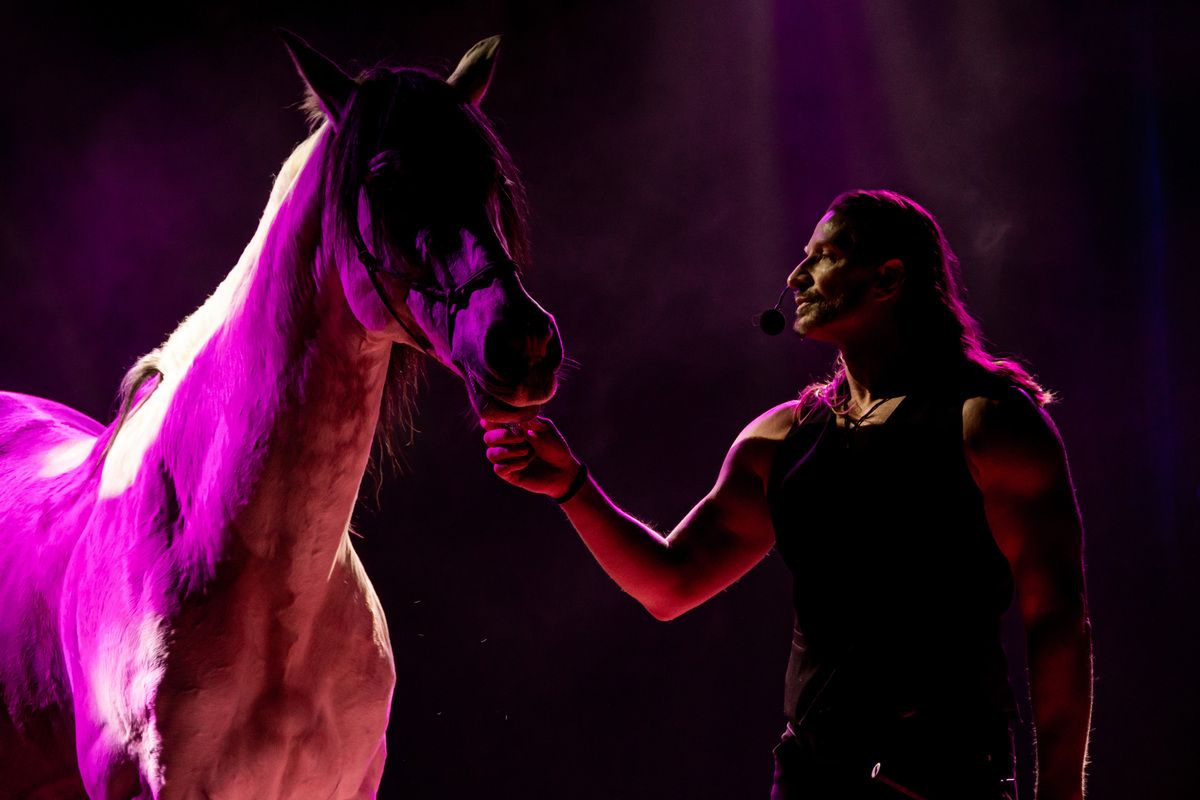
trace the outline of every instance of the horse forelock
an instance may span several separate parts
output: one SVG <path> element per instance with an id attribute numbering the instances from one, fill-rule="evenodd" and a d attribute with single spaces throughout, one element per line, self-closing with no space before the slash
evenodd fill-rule
<path id="1" fill-rule="evenodd" d="M 421 124 L 447 123 L 446 132 L 451 133 L 451 126 L 463 122 L 485 155 L 492 171 L 487 210 L 494 228 L 515 261 L 525 265 L 529 257 L 528 211 L 523 183 L 510 154 L 500 141 L 488 117 L 474 104 L 462 100 L 457 90 L 435 74 L 420 69 L 379 66 L 364 71 L 357 79 L 358 87 L 328 148 L 329 199 L 336 209 L 340 236 L 348 237 L 351 225 L 357 224 L 359 194 L 366 180 L 372 159 L 382 151 L 394 147 L 393 138 L 406 127 L 414 124 L 406 117 L 416 114 L 425 114 Z M 312 120 L 325 120 L 319 104 L 311 92 L 304 106 Z M 453 138 L 435 133 L 425 138 L 436 147 Z"/>

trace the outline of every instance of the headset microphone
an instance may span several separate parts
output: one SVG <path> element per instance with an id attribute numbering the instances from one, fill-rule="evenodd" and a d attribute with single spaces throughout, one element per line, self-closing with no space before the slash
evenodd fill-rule
<path id="1" fill-rule="evenodd" d="M 766 310 L 754 317 L 755 324 L 767 335 L 775 336 L 782 332 L 786 325 L 786 316 L 779 310 L 786 296 L 792 291 L 790 287 L 785 287 L 774 307 Z"/>

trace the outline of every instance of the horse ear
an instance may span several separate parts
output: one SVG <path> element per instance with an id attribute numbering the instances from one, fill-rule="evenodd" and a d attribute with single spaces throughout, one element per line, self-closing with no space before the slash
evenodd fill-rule
<path id="1" fill-rule="evenodd" d="M 357 84 L 334 63 L 309 45 L 301 37 L 280 27 L 277 31 L 283 41 L 297 70 L 335 128 L 341 123 L 344 113 Z"/>
<path id="2" fill-rule="evenodd" d="M 460 90 L 473 105 L 479 105 L 489 86 L 493 75 L 501 37 L 497 35 L 483 40 L 474 45 L 462 58 L 447 82 Z"/>

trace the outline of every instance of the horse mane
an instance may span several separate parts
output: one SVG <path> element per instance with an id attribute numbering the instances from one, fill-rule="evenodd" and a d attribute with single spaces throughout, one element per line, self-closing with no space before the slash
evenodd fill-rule
<path id="1" fill-rule="evenodd" d="M 104 452 L 105 456 L 129 417 L 149 394 L 144 388 L 184 373 L 201 348 L 237 310 L 279 209 L 323 136 L 329 140 L 322 150 L 325 200 L 333 215 L 342 244 L 347 245 L 358 218 L 358 199 L 370 162 L 402 109 L 399 96 L 404 91 L 427 99 L 453 90 L 439 77 L 423 70 L 379 66 L 366 70 L 358 79 L 359 89 L 338 129 L 331 127 L 311 90 L 302 106 L 309 119 L 310 136 L 289 155 L 274 182 L 270 197 L 255 233 L 234 268 L 204 303 L 178 326 L 159 347 L 139 358 L 123 377 L 117 397 L 117 413 Z M 529 261 L 528 210 L 523 184 L 510 155 L 499 140 L 487 117 L 474 104 L 454 102 L 494 168 L 495 177 L 487 202 L 487 214 L 495 232 L 512 259 L 523 266 Z M 416 392 L 423 372 L 420 352 L 398 343 L 392 347 L 375 438 L 380 450 L 380 462 L 371 461 L 373 469 L 399 462 L 399 448 L 412 442 Z"/>
<path id="2" fill-rule="evenodd" d="M 244 297 L 244 291 L 257 264 L 269 232 L 279 210 L 313 152 L 320 132 L 315 132 L 295 148 L 284 163 L 274 181 L 269 199 L 254 235 L 244 249 L 237 263 L 208 298 L 176 327 L 160 346 L 140 357 L 124 375 L 117 396 L 117 413 L 104 452 L 105 456 L 116 439 L 117 434 L 149 393 L 141 391 L 152 383 L 177 378 L 184 373 L 199 351 L 234 313 Z"/>

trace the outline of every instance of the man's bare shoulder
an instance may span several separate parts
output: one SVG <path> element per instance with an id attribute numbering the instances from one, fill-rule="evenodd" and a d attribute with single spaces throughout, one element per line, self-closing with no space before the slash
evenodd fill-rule
<path id="1" fill-rule="evenodd" d="M 1063 458 L 1062 440 L 1050 416 L 1023 390 L 1015 387 L 1003 392 L 966 398 L 963 405 L 963 442 L 970 466 L 977 480 L 995 472 L 1008 473 L 1015 471 L 1030 477 L 1056 471 Z"/>
<path id="2" fill-rule="evenodd" d="M 739 434 L 735 441 L 735 445 L 742 441 L 754 439 L 758 440 L 781 441 L 786 438 L 794 424 L 799 405 L 798 400 L 791 400 L 780 404 L 762 413 L 748 424 Z"/>
<path id="3" fill-rule="evenodd" d="M 793 400 L 776 406 L 761 414 L 743 428 L 729 449 L 722 471 L 723 483 L 730 484 L 730 479 L 739 476 L 745 477 L 754 476 L 760 487 L 764 485 L 774 460 L 774 456 L 781 442 L 785 440 L 794 423 L 798 402 Z"/>
<path id="4" fill-rule="evenodd" d="M 1048 414 L 1024 390 L 1014 387 L 1006 391 L 974 396 L 966 398 L 963 405 L 963 420 L 964 442 L 969 446 L 986 446 L 997 441 L 1011 440 L 1015 437 L 1022 439 L 1039 439 L 1057 432 Z"/>

